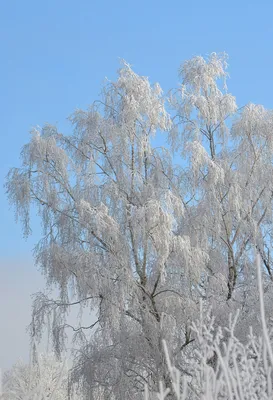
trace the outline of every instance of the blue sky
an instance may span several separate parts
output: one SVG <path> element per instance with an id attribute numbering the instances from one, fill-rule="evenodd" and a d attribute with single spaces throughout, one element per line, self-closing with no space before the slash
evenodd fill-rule
<path id="1" fill-rule="evenodd" d="M 225 2 L 208 0 L 185 1 L 181 0 L 140 0 L 136 1 L 86 0 L 49 0 L 43 1 L 31 0 L 1 1 L 0 11 L 1 61 L 0 66 L 0 106 L 1 112 L 0 181 L 3 182 L 10 167 L 19 166 L 19 155 L 21 147 L 28 141 L 31 127 L 49 122 L 57 125 L 61 131 L 70 130 L 65 118 L 76 108 L 85 108 L 97 98 L 105 77 L 115 79 L 120 57 L 126 59 L 138 74 L 149 76 L 151 82 L 159 81 L 165 92 L 178 84 L 177 71 L 181 63 L 193 56 L 225 51 L 229 54 L 230 74 L 229 89 L 236 96 L 239 106 L 249 102 L 261 103 L 273 109 L 273 75 L 273 28 L 272 23 L 273 1 L 230 0 Z M 26 242 L 22 237 L 20 226 L 15 224 L 13 213 L 9 208 L 3 188 L 0 184 L 1 233 L 0 250 L 0 321 L 5 320 L 5 329 L 0 335 L 0 367 L 8 367 L 20 356 L 27 357 L 28 338 L 25 333 L 25 325 L 30 321 L 30 294 L 43 286 L 43 280 L 33 266 L 31 250 L 39 237 L 39 229 L 34 230 L 33 236 Z M 13 346 L 13 342 L 20 343 L 21 354 L 18 346 Z M 18 320 L 18 308 L 21 314 Z"/>

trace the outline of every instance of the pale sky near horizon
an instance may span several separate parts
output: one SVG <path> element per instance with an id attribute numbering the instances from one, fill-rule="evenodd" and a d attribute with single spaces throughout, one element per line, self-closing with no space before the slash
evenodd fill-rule
<path id="1" fill-rule="evenodd" d="M 265 1 L 245 0 L 222 2 L 214 0 L 197 0 L 193 2 L 180 0 L 167 1 L 163 0 L 115 0 L 49 0 L 45 1 L 29 0 L 9 0 L 0 4 L 1 61 L 0 66 L 0 99 L 1 113 L 0 180 L 3 184 L 10 167 L 19 166 L 19 155 L 21 147 L 28 141 L 31 127 L 49 122 L 58 126 L 61 131 L 70 128 L 65 119 L 78 107 L 85 108 L 97 98 L 105 77 L 115 79 L 120 57 L 127 60 L 138 74 L 149 76 L 151 82 L 159 81 L 165 92 L 179 83 L 177 72 L 180 64 L 193 56 L 225 51 L 229 54 L 229 89 L 237 98 L 240 107 L 248 102 L 260 103 L 273 109 L 273 82 L 271 78 L 273 69 L 273 28 L 272 24 L 273 6 L 272 0 Z M 27 242 L 22 238 L 21 227 L 15 223 L 13 213 L 9 208 L 4 189 L 0 184 L 1 230 L 0 253 L 0 368 L 9 368 L 20 356 L 27 361 L 28 353 L 28 338 L 24 329 L 30 321 L 31 293 L 39 291 L 44 285 L 43 279 L 33 264 L 31 250 L 39 238 L 39 230 L 37 220 L 34 225 L 33 235 Z"/>

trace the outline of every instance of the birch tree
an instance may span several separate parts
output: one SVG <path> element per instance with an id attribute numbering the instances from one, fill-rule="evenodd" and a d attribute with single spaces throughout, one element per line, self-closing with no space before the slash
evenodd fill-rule
<path id="1" fill-rule="evenodd" d="M 73 371 L 73 379 L 81 383 L 89 398 L 118 399 L 122 398 L 141 399 L 145 383 L 151 391 L 156 390 L 159 379 L 170 388 L 170 377 L 164 359 L 162 340 L 166 340 L 173 362 L 186 374 L 185 352 L 195 344 L 190 322 L 198 315 L 200 297 L 206 307 L 212 306 L 219 319 L 238 306 L 254 311 L 253 247 L 261 253 L 269 282 L 271 278 L 272 168 L 272 112 L 253 104 L 238 109 L 235 99 L 226 89 L 226 56 L 213 54 L 207 59 L 196 57 L 184 63 L 180 70 L 182 85 L 170 94 L 166 111 L 166 101 L 159 84 L 151 85 L 146 77 L 138 76 L 126 62 L 118 73 L 118 80 L 105 85 L 101 99 L 94 102 L 87 111 L 78 110 L 69 118 L 74 129 L 71 135 L 61 134 L 55 126 L 48 125 L 32 130 L 30 142 L 22 150 L 22 167 L 10 170 L 7 186 L 9 200 L 15 205 L 17 217 L 22 220 L 25 236 L 30 234 L 30 207 L 35 205 L 43 224 L 43 236 L 35 248 L 35 260 L 45 274 L 48 284 L 59 287 L 59 299 L 52 299 L 41 293 L 36 296 L 33 306 L 32 335 L 38 339 L 50 314 L 54 348 L 58 355 L 64 350 L 66 329 L 72 329 L 79 344 Z M 89 325 L 70 326 L 66 320 L 67 311 L 74 306 L 86 307 L 97 315 L 97 320 Z M 86 334 L 90 330 L 92 334 L 90 340 Z"/>
<path id="2" fill-rule="evenodd" d="M 170 142 L 174 151 L 179 152 L 187 163 L 187 167 L 183 171 L 186 175 L 181 183 L 187 206 L 187 216 L 182 231 L 188 233 L 192 240 L 199 241 L 203 250 L 209 255 L 206 278 L 201 284 L 204 297 L 209 297 L 215 305 L 215 312 L 222 312 L 219 302 L 225 305 L 232 298 L 246 305 L 246 299 L 253 289 L 253 278 L 255 269 L 253 265 L 253 250 L 260 252 L 268 279 L 272 279 L 271 247 L 272 237 L 272 128 L 272 112 L 259 105 L 248 104 L 238 109 L 235 98 L 227 90 L 226 80 L 228 76 L 227 71 L 226 54 L 212 54 L 207 61 L 201 57 L 195 57 L 181 65 L 180 72 L 182 83 L 178 90 L 173 91 L 170 97 L 170 105 L 175 111 L 173 128 L 170 135 Z"/>
<path id="3" fill-rule="evenodd" d="M 185 323 L 184 314 L 185 304 L 192 302 L 190 294 L 192 282 L 197 279 L 207 257 L 201 249 L 192 245 L 189 237 L 178 233 L 177 227 L 184 211 L 183 203 L 179 195 L 171 186 L 173 170 L 170 154 L 165 148 L 153 148 L 150 141 L 157 132 L 167 133 L 171 126 L 171 118 L 165 110 L 161 87 L 157 84 L 151 87 L 147 78 L 136 75 L 128 65 L 124 64 L 117 81 L 106 85 L 102 100 L 95 102 L 88 111 L 77 110 L 70 118 L 75 130 L 71 136 L 65 136 L 49 125 L 32 131 L 30 143 L 25 146 L 22 152 L 22 169 L 11 169 L 7 186 L 10 200 L 15 203 L 18 216 L 22 218 L 26 236 L 30 233 L 29 216 L 29 205 L 35 204 L 43 222 L 44 235 L 35 248 L 36 260 L 43 270 L 49 283 L 59 285 L 60 300 L 54 301 L 41 294 L 36 297 L 34 304 L 32 331 L 36 336 L 41 334 L 47 313 L 53 312 L 53 337 L 55 350 L 60 353 L 64 345 L 66 310 L 74 304 L 88 305 L 97 315 L 97 322 L 88 328 L 95 330 L 91 342 L 87 343 L 84 333 L 85 327 L 72 328 L 83 341 L 75 374 L 83 378 L 89 391 L 96 394 L 96 387 L 103 388 L 105 398 L 124 398 L 137 395 L 147 381 L 151 386 L 159 379 L 165 379 L 161 344 L 164 337 L 170 343 L 181 342 L 181 330 Z"/>

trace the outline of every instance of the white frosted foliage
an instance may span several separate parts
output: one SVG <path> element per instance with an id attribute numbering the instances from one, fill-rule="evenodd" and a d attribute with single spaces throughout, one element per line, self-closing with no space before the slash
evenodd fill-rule
<path id="1" fill-rule="evenodd" d="M 34 297 L 31 330 L 32 338 L 40 338 L 46 324 L 50 325 L 50 336 L 55 354 L 60 355 L 65 348 L 67 331 L 72 330 L 75 345 L 71 383 L 78 384 L 89 399 L 141 399 L 146 386 L 154 395 L 161 380 L 160 399 L 173 396 L 196 369 L 196 385 L 204 400 L 211 396 L 211 382 L 222 396 L 228 396 L 233 389 L 227 385 L 223 388 L 205 362 L 217 357 L 222 366 L 222 374 L 231 373 L 230 385 L 235 385 L 236 376 L 251 372 L 251 363 L 245 356 L 253 342 L 245 336 L 249 326 L 253 326 L 253 335 L 260 335 L 256 283 L 255 252 L 261 256 L 265 292 L 264 310 L 267 317 L 273 300 L 272 280 L 273 200 L 273 113 L 262 106 L 251 104 L 238 108 L 235 98 L 227 89 L 227 55 L 213 53 L 206 58 L 198 56 L 186 61 L 180 68 L 181 85 L 165 96 L 159 84 L 152 85 L 147 77 L 137 75 L 128 63 L 123 62 L 115 82 L 106 81 L 101 97 L 86 110 L 77 110 L 69 117 L 72 127 L 70 134 L 61 133 L 50 124 L 33 129 L 29 142 L 22 150 L 22 166 L 10 170 L 6 185 L 10 202 L 14 205 L 16 215 L 22 222 L 25 236 L 31 234 L 30 216 L 33 206 L 42 222 L 42 235 L 34 250 L 36 263 L 45 276 L 49 288 L 55 288 L 59 294 L 55 300 L 49 294 L 39 293 Z M 205 331 L 206 341 L 201 341 L 203 325 L 193 325 L 199 316 L 200 299 L 206 315 L 214 315 Z M 79 307 L 79 319 L 73 327 L 68 322 L 67 316 L 73 307 Z M 235 316 L 240 308 L 240 318 L 235 328 L 227 326 L 227 315 Z M 96 320 L 86 325 L 81 318 L 84 309 L 96 316 Z M 177 366 L 172 372 L 180 383 L 171 387 L 170 365 Z M 237 365 L 227 345 L 232 345 L 241 361 Z M 163 343 L 168 343 L 169 361 L 165 360 Z M 226 361 L 235 365 L 232 371 L 226 372 Z M 205 347 L 215 339 L 218 347 Z M 196 360 L 202 362 L 202 370 L 198 369 Z M 232 342 L 227 342 L 227 331 L 232 337 Z M 237 387 L 238 396 L 246 389 Z"/>

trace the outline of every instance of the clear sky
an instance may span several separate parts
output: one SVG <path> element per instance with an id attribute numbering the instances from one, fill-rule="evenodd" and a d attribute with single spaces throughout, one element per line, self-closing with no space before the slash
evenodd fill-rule
<path id="1" fill-rule="evenodd" d="M 85 108 L 98 97 L 104 78 L 115 79 L 120 57 L 131 64 L 137 73 L 148 76 L 152 82 L 158 81 L 165 91 L 176 86 L 178 82 L 177 71 L 180 64 L 193 56 L 225 51 L 229 54 L 230 74 L 229 89 L 235 95 L 240 106 L 248 102 L 262 103 L 269 108 L 273 108 L 273 26 L 272 22 L 273 0 L 239 0 L 222 1 L 208 0 L 186 1 L 182 0 L 47 0 L 0 0 L 0 58 L 0 106 L 1 112 L 0 181 L 4 183 L 5 177 L 10 167 L 19 166 L 19 155 L 21 147 L 28 141 L 31 127 L 49 122 L 57 125 L 61 131 L 70 128 L 65 119 L 76 108 Z M 34 230 L 33 236 L 26 242 L 22 237 L 20 226 L 15 224 L 13 213 L 9 208 L 4 191 L 0 184 L 0 236 L 0 367 L 7 368 L 20 356 L 27 359 L 28 339 L 25 333 L 25 325 L 29 323 L 30 313 L 30 294 L 39 290 L 43 285 L 43 280 L 33 266 L 31 250 L 39 237 L 39 229 Z"/>

